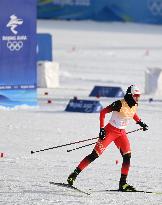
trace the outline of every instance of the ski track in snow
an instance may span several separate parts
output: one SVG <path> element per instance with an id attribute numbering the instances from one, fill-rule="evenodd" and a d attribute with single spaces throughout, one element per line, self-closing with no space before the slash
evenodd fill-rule
<path id="1" fill-rule="evenodd" d="M 162 64 L 161 51 L 162 53 L 162 38 L 161 34 L 162 30 L 162 26 L 114 23 L 102 23 L 87 21 L 78 22 L 72 21 L 48 21 L 38 20 L 38 32 L 50 32 L 53 36 L 53 45 L 54 59 L 60 63 L 60 88 L 54 89 L 38 89 L 38 96 L 39 106 L 35 108 L 23 107 L 18 107 L 14 109 L 0 109 L 1 120 L 0 127 L 1 136 L 0 145 L 0 151 L 4 153 L 4 157 L 0 159 L 0 205 L 50 205 L 54 204 L 65 205 L 93 205 L 119 205 L 158 205 L 162 204 L 162 195 L 138 193 L 111 193 L 107 192 L 103 193 L 96 191 L 107 189 L 117 189 L 120 175 L 120 171 L 122 160 L 120 155 L 114 144 L 111 144 L 104 154 L 78 176 L 74 186 L 93 193 L 89 196 L 74 191 L 50 185 L 48 181 L 61 182 L 66 182 L 67 177 L 80 161 L 84 157 L 92 151 L 92 146 L 75 151 L 67 153 L 67 149 L 79 146 L 81 144 L 36 153 L 31 155 L 31 150 L 34 151 L 93 137 L 98 136 L 99 126 L 99 113 L 88 114 L 63 112 L 69 100 L 75 96 L 82 99 L 89 99 L 88 96 L 94 85 L 105 85 L 120 86 L 125 90 L 130 84 L 137 83 L 141 88 L 144 93 L 145 79 L 145 71 L 147 67 L 160 67 Z M 162 140 L 161 136 L 162 118 L 162 105 L 160 96 L 149 96 L 143 95 L 139 107 L 139 114 L 144 122 L 149 125 L 149 131 L 145 132 L 141 131 L 129 134 L 129 138 L 131 142 L 132 154 L 131 165 L 128 182 L 140 190 L 153 191 L 162 191 L 162 165 L 161 148 Z M 104 98 L 100 98 L 101 103 L 105 106 L 114 101 L 114 99 Z M 132 121 L 127 131 L 137 129 L 137 125 Z M 157 101 L 148 102 L 149 97 L 157 98 Z M 48 98 L 52 99 L 52 104 L 47 103 Z M 48 91 L 48 96 L 43 95 L 45 91 Z M 145 55 L 148 48 L 150 55 Z"/>

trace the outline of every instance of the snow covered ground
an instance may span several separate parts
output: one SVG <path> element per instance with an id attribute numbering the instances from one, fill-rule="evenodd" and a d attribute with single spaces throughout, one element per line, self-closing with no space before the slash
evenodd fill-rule
<path id="1" fill-rule="evenodd" d="M 158 205 L 162 204 L 162 195 L 137 193 L 121 193 L 99 192 L 100 190 L 109 189 L 117 189 L 122 160 L 118 151 L 112 143 L 104 154 L 80 174 L 75 184 L 79 188 L 91 192 L 90 196 L 50 185 L 48 181 L 65 182 L 70 173 L 80 161 L 84 157 L 92 151 L 92 146 L 68 153 L 67 149 L 73 148 L 77 146 L 70 146 L 41 152 L 31 155 L 31 150 L 35 151 L 84 139 L 92 138 L 97 136 L 99 131 L 99 113 L 83 114 L 85 113 L 70 113 L 64 111 L 69 100 L 75 96 L 82 99 L 89 99 L 88 95 L 91 91 L 94 85 L 104 85 L 120 86 L 125 90 L 131 84 L 136 83 L 144 93 L 145 81 L 145 70 L 149 67 L 162 67 L 162 26 L 116 23 L 102 23 L 87 21 L 74 22 L 72 21 L 48 21 L 38 20 L 38 32 L 50 32 L 53 36 L 54 60 L 60 62 L 60 88 L 54 89 L 38 89 L 38 96 L 39 106 L 36 108 L 28 108 L 26 107 L 11 109 L 0 108 L 1 123 L 0 124 L 0 152 L 4 152 L 4 157 L 0 159 L 0 205 L 49 205 L 54 204 L 65 205 L 69 204 L 74 205 L 79 205 L 83 204 L 88 205 L 115 204 L 128 205 Z M 143 95 L 139 104 L 139 114 L 144 122 L 149 125 L 149 131 L 145 132 L 140 131 L 129 134 L 132 148 L 132 154 L 131 167 L 128 180 L 130 184 L 134 185 L 138 190 L 155 191 L 162 191 L 162 157 L 161 150 L 162 140 L 161 136 L 162 118 L 162 101 L 148 101 L 149 96 Z M 115 99 L 104 98 L 100 98 L 101 103 L 105 106 L 112 102 Z M 127 131 L 131 131 L 139 127 L 132 121 Z M 52 100 L 51 104 L 46 103 L 48 99 Z M 162 99 L 159 95 L 155 99 Z M 48 91 L 48 95 L 43 94 Z"/>

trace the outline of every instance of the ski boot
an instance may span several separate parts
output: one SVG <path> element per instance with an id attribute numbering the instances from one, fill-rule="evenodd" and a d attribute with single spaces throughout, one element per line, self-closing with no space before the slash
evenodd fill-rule
<path id="1" fill-rule="evenodd" d="M 126 183 L 124 184 L 119 184 L 119 191 L 124 192 L 136 192 L 136 189 L 132 186 Z"/>
<path id="2" fill-rule="evenodd" d="M 77 167 L 74 171 L 74 172 L 71 173 L 68 178 L 67 181 L 70 186 L 73 186 L 74 180 L 75 182 L 77 175 L 82 171 L 78 168 Z"/>

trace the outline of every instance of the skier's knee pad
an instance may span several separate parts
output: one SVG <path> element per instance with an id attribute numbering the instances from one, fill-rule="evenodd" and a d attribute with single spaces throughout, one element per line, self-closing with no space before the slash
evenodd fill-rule
<path id="1" fill-rule="evenodd" d="M 123 162 L 126 163 L 130 163 L 131 155 L 131 153 L 126 153 L 128 154 L 123 155 Z"/>
<path id="2" fill-rule="evenodd" d="M 93 162 L 97 157 L 98 159 L 98 155 L 94 149 L 91 154 L 87 156 L 88 160 L 91 162 Z"/>

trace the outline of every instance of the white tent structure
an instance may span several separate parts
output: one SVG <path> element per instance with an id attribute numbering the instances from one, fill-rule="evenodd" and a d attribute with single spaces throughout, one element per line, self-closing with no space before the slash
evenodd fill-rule
<path id="1" fill-rule="evenodd" d="M 157 95 L 162 96 L 162 69 L 160 68 L 147 68 L 146 72 L 145 73 L 145 94 L 153 94 Z"/>

